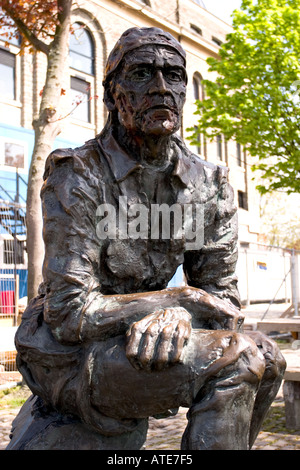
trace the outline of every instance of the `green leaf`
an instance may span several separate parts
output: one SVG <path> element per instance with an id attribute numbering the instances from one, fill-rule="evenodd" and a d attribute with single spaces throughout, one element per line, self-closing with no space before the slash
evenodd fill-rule
<path id="1" fill-rule="evenodd" d="M 210 72 L 216 72 L 218 77 L 216 81 L 203 80 L 206 99 L 202 102 L 198 102 L 195 114 L 198 119 L 198 129 L 190 128 L 191 142 L 197 144 L 197 137 L 200 132 L 209 138 L 222 133 L 226 139 L 235 139 L 243 145 L 247 145 L 248 153 L 253 156 L 258 157 L 261 163 L 253 167 L 254 171 L 260 171 L 265 180 L 269 180 L 268 187 L 258 187 L 262 194 L 275 188 L 281 188 L 290 192 L 299 192 L 300 150 L 300 0 L 242 0 L 241 11 L 236 11 L 233 18 L 233 32 L 227 35 L 226 41 L 220 49 L 220 59 L 212 58 L 207 59 Z"/>

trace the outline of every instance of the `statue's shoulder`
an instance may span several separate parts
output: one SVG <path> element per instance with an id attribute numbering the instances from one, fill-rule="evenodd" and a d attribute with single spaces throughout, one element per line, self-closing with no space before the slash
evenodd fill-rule
<path id="1" fill-rule="evenodd" d="M 217 187 L 223 184 L 228 182 L 228 175 L 229 171 L 228 167 L 210 162 L 203 159 L 198 155 L 194 154 L 186 145 L 182 139 L 177 135 L 174 140 L 175 143 L 180 152 L 181 156 L 185 169 L 185 176 L 196 183 L 201 184 L 205 183 L 212 184 Z"/>
<path id="2" fill-rule="evenodd" d="M 93 159 L 99 160 L 99 148 L 98 143 L 96 139 L 91 139 L 83 145 L 79 147 L 73 148 L 62 148 L 56 149 L 50 153 L 45 163 L 44 180 L 50 176 L 54 169 L 61 165 L 64 162 L 68 162 L 70 166 L 70 170 L 79 173 L 83 173 L 94 163 L 91 163 Z"/>
<path id="3" fill-rule="evenodd" d="M 178 172 L 180 177 L 185 184 L 192 187 L 196 198 L 204 203 L 208 203 L 207 207 L 211 214 L 215 211 L 215 216 L 216 220 L 220 220 L 226 217 L 232 217 L 237 211 L 234 198 L 234 192 L 228 177 L 229 171 L 228 167 L 212 163 L 204 160 L 187 148 L 181 139 L 180 140 L 175 143 L 180 146 L 181 160 Z"/>

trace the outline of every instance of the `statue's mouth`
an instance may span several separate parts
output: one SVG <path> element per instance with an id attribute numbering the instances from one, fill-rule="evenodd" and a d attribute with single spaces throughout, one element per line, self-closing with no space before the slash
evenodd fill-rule
<path id="1" fill-rule="evenodd" d="M 171 109 L 171 107 L 166 104 L 160 104 L 152 106 L 148 109 Z"/>
<path id="2" fill-rule="evenodd" d="M 136 120 L 139 124 L 138 125 L 145 131 L 157 134 L 167 131 L 172 133 L 177 129 L 179 118 L 179 114 L 177 108 L 174 104 L 166 102 L 158 102 L 157 101 L 151 104 L 145 109 L 136 116 Z"/>
<path id="3" fill-rule="evenodd" d="M 174 107 L 167 104 L 157 104 L 159 105 L 154 105 L 149 107 L 144 113 L 144 116 L 151 114 L 153 119 L 161 120 L 161 119 L 165 120 L 166 119 L 172 119 L 177 115 L 178 115 L 177 109 L 174 108 Z"/>
<path id="4" fill-rule="evenodd" d="M 171 108 L 165 105 L 159 105 L 151 107 L 144 113 L 145 118 L 147 115 L 151 120 L 156 121 L 172 121 L 177 118 L 175 116 L 178 114 Z"/>
<path id="5" fill-rule="evenodd" d="M 173 112 L 175 112 L 177 111 L 174 106 L 171 106 L 167 104 L 157 104 L 159 105 L 154 105 L 149 107 L 147 111 L 150 110 L 165 110 Z"/>

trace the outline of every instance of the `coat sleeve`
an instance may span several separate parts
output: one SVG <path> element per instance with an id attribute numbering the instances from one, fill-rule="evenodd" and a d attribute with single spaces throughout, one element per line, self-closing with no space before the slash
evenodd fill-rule
<path id="1" fill-rule="evenodd" d="M 44 318 L 51 328 L 56 338 L 65 343 L 73 343 L 81 340 L 81 335 L 83 316 L 93 298 L 100 293 L 99 281 L 96 273 L 99 268 L 99 241 L 96 236 L 95 225 L 95 217 L 98 197 L 94 189 L 89 186 L 79 160 L 73 150 L 53 152 L 48 158 L 41 195 L 43 212 L 43 235 L 45 247 L 45 254 L 43 268 L 43 279 L 42 290 L 45 295 L 44 306 Z"/>
<path id="2" fill-rule="evenodd" d="M 209 293 L 222 299 L 230 301 L 234 306 L 240 308 L 240 300 L 235 272 L 238 255 L 237 238 L 238 240 L 238 231 L 237 210 L 234 203 L 234 195 L 233 190 L 228 182 L 227 175 L 220 178 L 220 173 L 223 171 L 218 168 L 215 174 L 215 181 L 211 182 L 215 185 L 217 179 L 219 181 L 215 195 L 205 204 L 204 213 L 204 246 L 197 252 L 193 251 L 189 251 L 185 253 L 184 269 L 189 286 L 200 288 Z"/>

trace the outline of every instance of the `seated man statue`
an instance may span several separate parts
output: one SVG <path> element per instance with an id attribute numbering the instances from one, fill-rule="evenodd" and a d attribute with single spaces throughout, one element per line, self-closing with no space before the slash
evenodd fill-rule
<path id="1" fill-rule="evenodd" d="M 122 35 L 109 56 L 104 79 L 104 100 L 109 112 L 107 123 L 101 133 L 80 148 L 56 150 L 48 157 L 41 194 L 43 207 L 45 255 L 43 277 L 38 296 L 30 302 L 16 335 L 18 366 L 33 394 L 23 407 L 13 425 L 12 439 L 7 449 L 141 449 L 145 441 L 149 417 L 159 417 L 175 414 L 179 407 L 188 407 L 187 426 L 182 438 L 181 449 L 238 450 L 251 448 L 270 405 L 275 397 L 283 377 L 285 362 L 275 342 L 260 333 L 244 334 L 235 269 L 237 258 L 237 214 L 227 176 L 227 169 L 202 160 L 187 148 L 178 134 L 187 85 L 185 52 L 175 38 L 158 28 L 131 28 Z M 181 264 L 188 284 L 180 287 L 166 287 Z"/>

